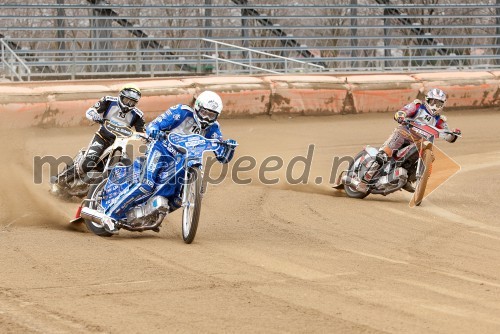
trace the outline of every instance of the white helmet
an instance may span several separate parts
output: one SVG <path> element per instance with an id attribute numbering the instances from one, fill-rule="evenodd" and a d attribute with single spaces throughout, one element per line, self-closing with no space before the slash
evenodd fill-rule
<path id="1" fill-rule="evenodd" d="M 141 97 L 141 92 L 139 88 L 134 84 L 126 84 L 120 89 L 118 102 L 122 112 L 126 113 L 136 106 L 139 101 Z"/>
<path id="2" fill-rule="evenodd" d="M 439 114 L 442 110 L 445 104 L 447 98 L 445 93 L 441 90 L 437 88 L 432 88 L 434 89 L 429 90 L 425 98 L 425 105 L 429 112 L 434 116 Z"/>
<path id="3" fill-rule="evenodd" d="M 195 119 L 200 125 L 203 130 L 215 122 L 222 111 L 223 107 L 222 101 L 219 95 L 214 92 L 210 91 L 203 91 L 197 98 L 194 104 L 194 115 Z"/>

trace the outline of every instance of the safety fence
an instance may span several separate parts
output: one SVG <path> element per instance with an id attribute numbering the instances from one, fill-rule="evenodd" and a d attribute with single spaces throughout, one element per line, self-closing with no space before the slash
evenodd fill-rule
<path id="1" fill-rule="evenodd" d="M 289 115 L 327 115 L 340 114 L 394 112 L 413 99 L 422 99 L 426 91 L 434 87 L 442 88 L 448 95 L 446 110 L 461 109 L 473 110 L 481 108 L 498 107 L 500 100 L 500 71 L 488 72 L 448 72 L 396 74 L 333 75 L 329 74 L 301 75 L 217 76 L 185 77 L 181 78 L 135 79 L 134 83 L 142 89 L 142 97 L 139 106 L 145 113 L 148 122 L 171 106 L 180 103 L 190 104 L 199 93 L 206 90 L 217 92 L 224 102 L 223 117 L 246 117 L 258 115 L 284 114 Z M 45 127 L 74 126 L 88 123 L 83 112 L 101 97 L 107 95 L 115 95 L 122 85 L 131 79 L 102 79 L 100 80 L 80 80 L 72 82 L 50 81 L 41 85 L 36 82 L 0 83 L 0 128 L 40 126 Z"/>
<path id="2" fill-rule="evenodd" d="M 494 70 L 500 68 L 500 0 L 487 0 L 471 4 L 464 1 L 443 0 L 436 4 L 412 3 L 394 3 L 389 0 L 344 0 L 333 3 L 322 0 L 305 0 L 297 4 L 273 4 L 269 1 L 249 0 L 207 0 L 203 2 L 191 0 L 178 1 L 162 0 L 129 1 L 77 0 L 30 1 L 12 0 L 0 4 L 0 36 L 3 40 L 1 73 L 7 78 L 27 80 L 32 79 L 69 79 L 123 77 L 158 77 L 184 75 L 333 72 L 338 73 L 365 72 L 412 72 L 454 70 Z M 302 61 L 306 66 L 295 66 Z"/>

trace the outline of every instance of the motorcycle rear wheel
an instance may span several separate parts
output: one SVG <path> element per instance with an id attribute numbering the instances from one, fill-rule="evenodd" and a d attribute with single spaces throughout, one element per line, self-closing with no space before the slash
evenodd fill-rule
<path id="1" fill-rule="evenodd" d="M 187 191 L 187 200 L 183 209 L 182 222 L 182 236 L 185 243 L 188 244 L 192 243 L 196 234 L 201 211 L 202 193 L 202 173 L 199 167 L 190 167 L 188 173 L 190 177 L 190 182 L 185 187 L 184 191 Z"/>
<path id="2" fill-rule="evenodd" d="M 97 209 L 97 197 L 99 197 L 103 190 L 107 180 L 104 180 L 97 184 L 93 184 L 90 188 L 86 199 L 90 201 L 84 201 L 83 207 L 89 207 L 92 209 Z M 103 237 L 110 237 L 114 234 L 107 232 L 101 224 L 85 218 L 85 224 L 88 230 L 97 235 Z"/>
<path id="3" fill-rule="evenodd" d="M 424 172 L 420 178 L 417 182 L 414 195 L 415 203 L 416 207 L 420 205 L 423 199 L 428 179 L 429 179 L 431 172 L 433 158 L 431 149 L 425 149 L 422 155 L 422 162 L 424 166 Z"/>
<path id="4" fill-rule="evenodd" d="M 349 198 L 353 198 L 362 199 L 369 195 L 370 191 L 368 191 L 365 193 L 358 191 L 352 187 L 346 184 L 345 183 L 344 188 L 344 189 Z M 354 163 L 364 154 L 364 150 L 355 156 L 352 162 L 350 162 L 347 171 L 348 174 L 353 169 Z"/>

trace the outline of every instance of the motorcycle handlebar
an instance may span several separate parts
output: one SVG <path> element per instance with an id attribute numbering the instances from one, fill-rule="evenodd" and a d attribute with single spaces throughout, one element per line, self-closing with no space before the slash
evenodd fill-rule
<path id="1" fill-rule="evenodd" d="M 449 130 L 441 129 L 440 129 L 433 127 L 434 128 L 440 133 L 445 134 L 449 134 L 454 135 L 458 137 L 462 137 L 462 135 Z M 414 126 L 419 125 L 419 123 L 409 120 L 403 120 L 405 121 L 401 122 L 401 125 L 408 126 Z M 428 126 L 430 126 L 429 124 Z"/>
<path id="2" fill-rule="evenodd" d="M 170 132 L 170 131 L 161 131 L 158 139 L 165 140 Z M 218 140 L 219 143 L 223 145 L 234 147 L 236 147 L 240 144 L 236 143 L 227 143 L 226 141 Z M 138 135 L 142 138 L 150 142 L 156 139 L 152 137 L 145 133 L 144 135 Z"/>

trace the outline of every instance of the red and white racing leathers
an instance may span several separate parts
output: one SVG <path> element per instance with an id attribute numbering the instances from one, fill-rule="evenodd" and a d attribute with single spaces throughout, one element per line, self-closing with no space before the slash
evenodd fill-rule
<path id="1" fill-rule="evenodd" d="M 433 126 L 439 129 L 449 130 L 449 128 L 445 116 L 437 115 L 433 115 L 427 110 L 425 105 L 419 100 L 416 100 L 411 103 L 406 105 L 394 115 L 395 120 L 403 115 L 406 119 Z M 390 158 L 395 150 L 400 148 L 404 145 L 409 144 L 412 140 L 411 135 L 405 126 L 399 125 L 393 132 L 383 145 L 381 148 Z M 447 134 L 442 137 L 447 141 L 451 143 L 456 142 L 457 136 L 452 134 Z"/>

